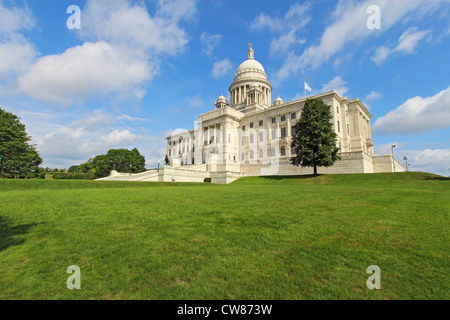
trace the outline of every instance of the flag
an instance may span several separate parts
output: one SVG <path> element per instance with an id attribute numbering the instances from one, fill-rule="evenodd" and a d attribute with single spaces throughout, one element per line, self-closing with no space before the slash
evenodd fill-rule
<path id="1" fill-rule="evenodd" d="M 312 90 L 306 82 L 306 78 L 304 83 L 305 87 L 305 90 L 308 90 L 310 93 Z"/>

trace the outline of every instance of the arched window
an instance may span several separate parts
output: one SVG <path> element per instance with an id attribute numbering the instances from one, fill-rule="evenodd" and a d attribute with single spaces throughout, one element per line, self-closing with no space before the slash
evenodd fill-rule
<path id="1" fill-rule="evenodd" d="M 280 150 L 281 156 L 285 156 L 286 154 L 286 150 L 284 146 L 282 146 Z"/>

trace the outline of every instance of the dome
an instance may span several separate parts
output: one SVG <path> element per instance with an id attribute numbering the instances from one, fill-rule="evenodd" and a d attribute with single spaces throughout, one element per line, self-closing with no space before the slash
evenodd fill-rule
<path id="1" fill-rule="evenodd" d="M 240 64 L 240 66 L 238 67 L 236 75 L 234 79 L 235 82 L 240 80 L 249 79 L 254 79 L 266 81 L 268 80 L 265 70 L 261 63 L 254 59 L 254 52 L 251 46 L 248 52 L 248 56 L 247 60 Z"/>
<path id="2" fill-rule="evenodd" d="M 278 105 L 283 103 L 283 101 L 278 95 L 278 98 L 274 101 L 273 105 Z"/>
<path id="3" fill-rule="evenodd" d="M 219 109 L 227 107 L 229 105 L 226 99 L 222 94 L 216 101 L 215 104 L 216 109 Z"/>
<path id="4" fill-rule="evenodd" d="M 222 95 L 217 99 L 216 103 L 227 103 L 227 102 L 226 98 Z"/>

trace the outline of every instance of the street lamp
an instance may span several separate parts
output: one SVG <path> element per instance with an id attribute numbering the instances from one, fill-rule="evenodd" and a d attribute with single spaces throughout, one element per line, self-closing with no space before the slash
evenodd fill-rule
<path id="1" fill-rule="evenodd" d="M 394 149 L 396 146 L 397 145 L 392 145 L 391 147 L 392 151 L 393 165 L 393 172 L 396 172 L 395 167 L 395 162 L 394 153 Z"/>
<path id="2" fill-rule="evenodd" d="M 406 156 L 404 156 L 403 159 L 405 162 L 405 167 L 407 173 L 408 171 L 408 164 L 407 160 L 408 160 Z"/>

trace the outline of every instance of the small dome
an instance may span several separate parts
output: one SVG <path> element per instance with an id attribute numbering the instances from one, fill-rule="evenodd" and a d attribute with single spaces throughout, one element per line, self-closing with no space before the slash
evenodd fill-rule
<path id="1" fill-rule="evenodd" d="M 283 101 L 278 95 L 278 98 L 274 101 L 273 105 L 279 105 L 283 103 Z"/>
<path id="2" fill-rule="evenodd" d="M 216 109 L 224 108 L 228 106 L 229 105 L 226 99 L 222 94 L 216 101 L 215 104 Z"/>
<path id="3" fill-rule="evenodd" d="M 217 99 L 216 103 L 220 103 L 219 102 L 223 103 L 227 103 L 227 102 L 226 98 L 222 95 Z"/>

